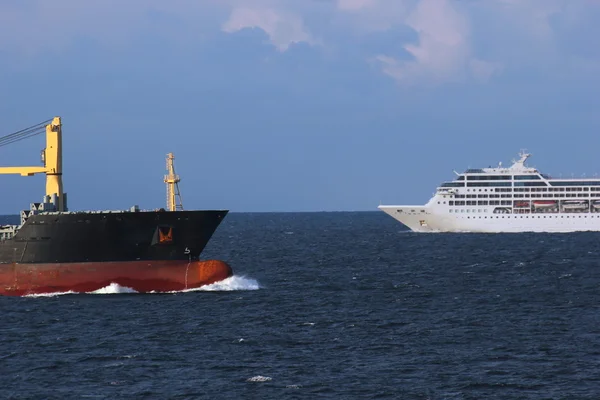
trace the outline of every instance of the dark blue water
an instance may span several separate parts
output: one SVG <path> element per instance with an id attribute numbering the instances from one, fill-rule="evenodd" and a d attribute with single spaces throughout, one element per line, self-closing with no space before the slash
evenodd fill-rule
<path id="1" fill-rule="evenodd" d="M 256 279 L 259 290 L 204 291 L 172 294 L 77 294 L 37 298 L 0 298 L 0 399 L 82 398 L 115 399 L 147 398 L 166 399 L 295 398 L 462 399 L 598 399 L 600 394 L 600 234 L 416 234 L 404 231 L 401 225 L 382 213 L 229 214 L 206 250 L 205 257 L 228 260 L 248 289 Z"/>

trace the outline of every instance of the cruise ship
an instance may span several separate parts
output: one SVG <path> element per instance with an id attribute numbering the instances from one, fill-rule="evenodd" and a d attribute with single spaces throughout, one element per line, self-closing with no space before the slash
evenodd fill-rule
<path id="1" fill-rule="evenodd" d="M 512 232 L 557 232 L 600 231 L 600 178 L 580 179 L 554 178 L 542 173 L 536 169 L 525 165 L 526 161 L 531 155 L 522 151 L 510 167 L 502 167 L 501 163 L 495 168 L 468 169 L 462 173 L 456 173 L 456 179 L 442 183 L 427 204 L 407 206 L 381 205 L 377 207 L 415 232 L 478 232 L 489 233 Z"/>

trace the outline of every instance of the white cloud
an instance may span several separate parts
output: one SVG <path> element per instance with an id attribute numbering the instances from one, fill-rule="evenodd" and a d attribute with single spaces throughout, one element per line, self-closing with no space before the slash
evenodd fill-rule
<path id="1" fill-rule="evenodd" d="M 233 33 L 241 30 L 245 28 L 258 28 L 264 31 L 269 37 L 272 44 L 280 51 L 286 51 L 292 43 L 296 43 L 305 42 L 311 44 L 317 43 L 308 32 L 301 17 L 290 12 L 280 11 L 270 8 L 259 8 L 237 7 L 233 10 L 228 20 L 223 24 L 222 28 L 224 32 Z"/>
<path id="2" fill-rule="evenodd" d="M 207 30 L 220 28 L 222 32 L 233 33 L 246 29 L 261 29 L 275 49 L 284 53 L 293 43 L 324 44 L 330 48 L 349 43 L 362 53 L 365 60 L 377 60 L 382 71 L 402 84 L 434 84 L 470 80 L 485 81 L 513 67 L 526 65 L 531 70 L 545 68 L 549 65 L 566 70 L 576 65 L 595 65 L 586 61 L 586 55 L 593 53 L 571 45 L 573 39 L 565 40 L 565 35 L 574 32 L 581 38 L 587 28 L 589 38 L 598 34 L 589 11 L 599 9 L 597 0 L 486 0 L 472 1 L 440 0 L 296 0 L 157 0 L 104 0 L 100 2 L 84 2 L 79 0 L 29 0 L 25 2 L 0 2 L 0 49 L 10 55 L 13 66 L 18 62 L 13 55 L 59 54 L 70 49 L 77 40 L 90 38 L 109 49 L 128 49 L 132 42 L 150 32 L 168 38 L 170 45 L 183 47 L 198 40 Z M 418 38 L 411 43 L 406 28 L 412 29 Z M 568 56 L 576 54 L 580 61 L 568 61 Z"/>
<path id="3" fill-rule="evenodd" d="M 470 27 L 466 16 L 457 11 L 448 0 L 421 0 L 405 22 L 409 26 L 418 34 L 418 44 L 409 44 L 402 46 L 414 60 L 402 61 L 388 55 L 380 55 L 375 58 L 380 62 L 384 73 L 389 75 L 401 84 L 437 84 L 449 81 L 459 81 L 471 76 L 479 80 L 487 80 L 498 68 L 492 63 L 480 60 L 473 56 L 470 41 Z"/>

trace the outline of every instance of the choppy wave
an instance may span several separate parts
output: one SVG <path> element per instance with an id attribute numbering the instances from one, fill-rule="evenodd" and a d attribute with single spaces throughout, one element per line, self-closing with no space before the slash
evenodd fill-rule
<path id="1" fill-rule="evenodd" d="M 398 222 L 383 213 L 338 213 L 254 214 L 234 213 L 223 221 L 205 254 L 206 259 L 225 259 L 232 265 L 242 266 L 235 278 L 194 290 L 212 292 L 145 295 L 127 293 L 116 296 L 84 294 L 47 299 L 17 299 L 0 297 L 2 324 L 0 361 L 5 374 L 0 375 L 0 398 L 200 398 L 221 399 L 250 397 L 268 400 L 286 398 L 352 399 L 356 398 L 485 399 L 546 398 L 592 399 L 598 397 L 597 381 L 599 341 L 600 268 L 597 255 L 600 233 L 548 234 L 418 234 L 399 232 Z M 259 283 L 240 274 L 258 278 Z M 296 232 L 284 237 L 282 231 Z M 125 288 L 112 287 L 115 293 Z"/>

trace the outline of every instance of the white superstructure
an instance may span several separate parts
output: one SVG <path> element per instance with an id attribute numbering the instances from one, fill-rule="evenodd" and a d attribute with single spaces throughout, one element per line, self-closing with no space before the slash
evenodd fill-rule
<path id="1" fill-rule="evenodd" d="M 578 179 L 574 178 L 566 179 L 553 178 L 525 165 L 525 162 L 530 155 L 521 151 L 520 158 L 507 168 L 499 166 L 495 168 L 468 169 L 453 181 L 443 182 L 434 195 L 426 205 L 403 206 L 383 205 L 377 207 L 416 232 L 555 232 L 600 231 L 600 178 Z"/>

